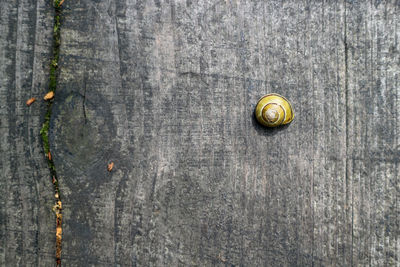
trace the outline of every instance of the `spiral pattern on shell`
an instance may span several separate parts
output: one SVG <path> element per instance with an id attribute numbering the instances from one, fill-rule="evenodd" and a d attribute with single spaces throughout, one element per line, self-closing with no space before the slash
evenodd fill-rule
<path id="1" fill-rule="evenodd" d="M 289 101 L 284 97 L 278 94 L 272 93 L 264 96 L 259 100 L 256 106 L 255 115 L 258 122 L 263 125 L 269 127 L 274 127 L 287 124 L 291 122 L 294 118 L 294 114 L 293 109 Z"/>

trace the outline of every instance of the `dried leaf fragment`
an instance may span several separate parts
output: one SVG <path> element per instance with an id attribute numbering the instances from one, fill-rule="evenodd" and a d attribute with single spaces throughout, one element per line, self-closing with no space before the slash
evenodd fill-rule
<path id="1" fill-rule="evenodd" d="M 62 214 L 60 213 L 59 212 L 56 216 L 57 222 L 57 226 L 60 225 L 61 225 L 62 219 Z"/>
<path id="2" fill-rule="evenodd" d="M 50 150 L 47 155 L 49 160 L 51 161 L 52 160 L 52 156 Z"/>
<path id="3" fill-rule="evenodd" d="M 34 97 L 30 98 L 30 99 L 26 101 L 26 105 L 29 106 L 34 102 L 37 100 L 35 99 L 37 98 Z"/>
<path id="4" fill-rule="evenodd" d="M 56 254 L 57 264 L 60 263 L 61 265 L 61 250 L 62 232 L 62 216 L 61 214 L 57 214 L 56 225 Z"/>
<path id="5" fill-rule="evenodd" d="M 52 100 L 50 99 L 54 98 L 54 93 L 55 92 L 51 91 L 49 92 L 44 96 L 44 100 Z"/>
<path id="6" fill-rule="evenodd" d="M 62 216 L 61 212 L 62 206 L 61 201 L 57 201 L 57 203 L 53 209 L 55 210 L 56 214 L 56 254 L 57 264 L 60 264 L 59 267 L 61 264 L 61 251 L 62 231 Z"/>
<path id="7" fill-rule="evenodd" d="M 107 170 L 110 172 L 112 171 L 114 164 L 113 162 L 112 162 L 108 164 Z"/>

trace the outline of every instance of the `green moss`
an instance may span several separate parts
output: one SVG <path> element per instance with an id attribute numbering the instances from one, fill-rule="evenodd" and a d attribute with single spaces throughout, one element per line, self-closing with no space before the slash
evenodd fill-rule
<path id="1" fill-rule="evenodd" d="M 53 40 L 52 58 L 50 66 L 49 81 L 49 91 L 55 92 L 57 88 L 58 73 L 58 69 L 59 53 L 61 41 L 60 37 L 61 17 L 61 9 L 60 4 L 61 0 L 54 0 L 53 4 L 55 13 L 54 17 Z M 54 179 L 53 184 L 55 193 L 60 194 L 57 177 L 56 170 L 53 160 L 48 157 L 50 151 L 49 134 L 50 120 L 52 112 L 53 100 L 49 100 L 47 104 L 47 110 L 45 115 L 44 120 L 40 133 L 42 139 L 43 147 L 44 152 L 47 159 L 49 169 L 52 179 Z"/>
<path id="2" fill-rule="evenodd" d="M 47 159 L 49 169 L 52 177 L 56 177 L 55 178 L 57 182 L 57 178 L 56 169 L 53 160 L 48 158 L 48 153 L 50 152 L 49 133 L 50 122 L 51 112 L 51 108 L 49 108 L 49 106 L 53 105 L 49 103 L 47 112 L 45 116 L 45 120 L 40 131 L 40 134 L 42 139 L 44 152 Z M 58 182 L 57 185 L 55 183 L 54 187 L 54 191 L 59 194 Z"/>
<path id="3" fill-rule="evenodd" d="M 47 109 L 42 127 L 40 131 L 41 139 L 42 137 L 43 148 L 46 156 L 51 177 L 56 200 L 56 218 L 56 265 L 61 267 L 61 228 L 62 221 L 61 208 L 61 197 L 56 170 L 55 166 L 50 153 L 49 134 L 50 121 L 52 112 L 53 100 L 48 100 L 47 105 Z M 59 53 L 61 41 L 60 37 L 61 17 L 61 8 L 60 4 L 62 0 L 54 0 L 53 4 L 55 13 L 54 17 L 53 40 L 53 53 L 51 62 L 50 66 L 49 81 L 49 91 L 55 92 L 57 88 L 58 73 L 58 69 Z"/>
<path id="4" fill-rule="evenodd" d="M 47 122 L 45 122 L 42 127 L 40 131 L 41 136 L 42 138 L 44 150 L 44 151 L 46 155 L 49 151 L 48 132 L 48 128 L 49 126 Z"/>
<path id="5" fill-rule="evenodd" d="M 60 4 L 61 0 L 54 0 L 53 4 L 55 12 L 54 20 L 53 39 L 53 54 L 50 66 L 49 91 L 55 92 L 57 88 L 58 70 L 59 53 L 61 41 L 60 38 L 61 16 L 61 9 Z M 47 107 L 47 110 L 42 127 L 40 131 L 40 134 L 42 138 L 43 146 L 46 156 L 50 150 L 49 140 L 48 135 L 53 102 L 53 100 L 49 100 Z M 49 158 L 49 167 L 51 171 L 55 171 L 54 163 Z"/>

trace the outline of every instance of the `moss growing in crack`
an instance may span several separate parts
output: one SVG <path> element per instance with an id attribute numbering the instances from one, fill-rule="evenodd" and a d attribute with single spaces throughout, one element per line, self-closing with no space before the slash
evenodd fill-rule
<path id="1" fill-rule="evenodd" d="M 51 112 L 50 113 L 48 109 L 48 111 L 45 116 L 45 122 L 44 122 L 40 131 L 40 134 L 42 138 L 45 155 L 46 154 L 48 153 L 50 148 L 49 147 L 48 135 Z"/>
<path id="2" fill-rule="evenodd" d="M 51 157 L 49 138 L 49 130 L 53 101 L 51 98 L 47 103 L 47 109 L 42 127 L 40 133 L 42 139 L 44 152 L 46 156 L 50 173 L 52 178 L 52 182 L 55 194 L 56 202 L 53 209 L 56 214 L 56 265 L 61 267 L 61 251 L 62 229 L 62 205 L 60 197 L 60 193 L 56 170 L 54 163 Z M 53 41 L 53 54 L 50 66 L 49 91 L 55 92 L 57 88 L 58 72 L 59 51 L 61 42 L 60 37 L 61 15 L 61 5 L 64 0 L 54 0 L 53 4 L 55 13 L 54 16 Z"/>
<path id="3" fill-rule="evenodd" d="M 60 37 L 61 15 L 61 13 L 60 0 L 55 0 L 54 2 L 55 14 L 54 20 L 53 37 L 53 57 L 50 68 L 50 72 L 49 89 L 51 91 L 55 91 L 57 86 L 57 72 L 59 56 L 59 50 L 61 42 Z"/>
<path id="4" fill-rule="evenodd" d="M 55 13 L 54 19 L 53 38 L 53 56 L 50 67 L 49 87 L 49 91 L 55 92 L 57 87 L 58 69 L 59 51 L 61 42 L 60 37 L 61 15 L 61 8 L 60 4 L 62 0 L 54 0 L 53 4 Z M 51 114 L 53 102 L 54 101 L 50 100 L 47 106 L 47 110 L 42 127 L 40 131 L 43 143 L 44 151 L 47 155 L 50 150 L 49 140 L 48 138 L 48 134 L 50 123 Z M 52 170 L 56 170 L 53 163 L 52 160 L 49 160 L 49 166 Z"/>

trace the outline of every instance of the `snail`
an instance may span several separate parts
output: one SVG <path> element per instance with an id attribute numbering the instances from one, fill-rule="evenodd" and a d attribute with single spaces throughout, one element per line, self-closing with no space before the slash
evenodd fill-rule
<path id="1" fill-rule="evenodd" d="M 291 122 L 294 117 L 294 113 L 291 105 L 289 101 L 284 97 L 278 94 L 272 93 L 264 96 L 259 100 L 256 106 L 255 111 L 255 115 L 258 122 L 264 126 L 270 127 L 274 127 L 287 124 Z"/>

